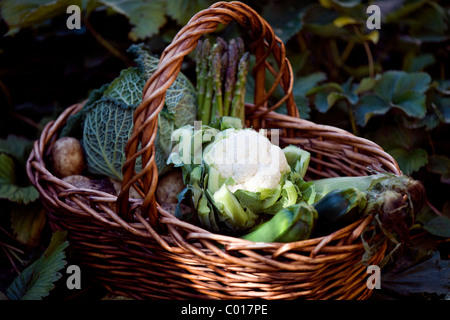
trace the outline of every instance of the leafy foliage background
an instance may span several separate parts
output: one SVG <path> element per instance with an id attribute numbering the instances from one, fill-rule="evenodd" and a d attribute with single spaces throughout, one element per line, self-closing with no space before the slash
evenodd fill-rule
<path id="1" fill-rule="evenodd" d="M 397 0 L 389 1 L 335 0 L 305 1 L 283 0 L 246 1 L 271 24 L 276 34 L 284 41 L 295 76 L 295 99 L 302 117 L 318 123 L 334 125 L 376 142 L 395 158 L 404 172 L 423 182 L 427 190 L 429 204 L 418 217 L 413 231 L 414 246 L 383 272 L 387 285 L 378 298 L 395 297 L 448 298 L 449 285 L 450 189 L 450 63 L 450 4 L 443 0 Z M 0 292 L 18 292 L 26 287 L 25 279 L 31 273 L 27 267 L 39 268 L 40 260 L 52 237 L 37 191 L 28 182 L 25 171 L 25 164 L 32 145 L 48 121 L 56 118 L 65 107 L 85 99 L 90 91 L 116 78 L 122 69 L 133 66 L 133 60 L 125 52 L 131 44 L 145 42 L 155 54 L 160 54 L 179 30 L 197 12 L 213 4 L 208 0 L 156 0 L 147 2 L 135 0 L 79 0 L 75 1 L 41 0 L 2 0 L 0 7 L 0 164 Z M 46 274 L 44 286 L 48 291 L 35 298 L 55 299 L 62 296 L 68 300 L 85 296 L 101 299 L 107 293 L 88 282 L 82 294 L 67 291 L 57 273 L 65 271 L 60 255 L 48 269 L 53 274 Z M 66 23 L 69 16 L 65 9 L 73 3 L 81 8 L 81 29 L 68 30 Z M 365 27 L 370 14 L 365 11 L 371 3 L 381 7 L 381 29 L 370 30 Z M 185 60 L 182 71 L 192 79 L 194 72 L 193 58 L 189 56 Z M 231 34 L 240 30 L 238 26 L 217 29 L 217 34 Z M 70 253 L 70 248 L 60 239 L 60 249 Z M 6 293 L 5 298 L 12 299 L 21 296 Z M 424 285 L 410 285 L 422 279 Z M 56 290 L 48 284 L 55 282 Z"/>

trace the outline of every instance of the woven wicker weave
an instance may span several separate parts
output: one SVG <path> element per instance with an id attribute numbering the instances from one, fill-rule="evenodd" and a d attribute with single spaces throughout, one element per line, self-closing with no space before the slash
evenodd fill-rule
<path id="1" fill-rule="evenodd" d="M 311 299 L 363 299 L 369 297 L 371 292 L 366 285 L 366 265 L 377 264 L 384 258 L 388 243 L 381 235 L 372 240 L 378 243 L 377 250 L 368 255 L 360 238 L 373 227 L 371 215 L 326 236 L 292 243 L 253 243 L 240 239 L 212 233 L 194 225 L 179 220 L 159 206 L 154 197 L 158 179 L 154 157 L 154 140 L 157 128 L 157 115 L 164 103 L 165 92 L 178 75 L 184 57 L 193 50 L 202 35 L 215 31 L 218 25 L 235 21 L 247 29 L 252 40 L 250 48 L 256 59 L 254 103 L 246 106 L 247 124 L 259 128 L 279 128 L 281 145 L 295 144 L 312 153 L 308 177 L 356 176 L 370 174 L 371 169 L 388 171 L 397 174 L 401 173 L 394 159 L 373 142 L 355 136 L 338 128 L 320 125 L 300 119 L 292 95 L 293 75 L 281 40 L 275 36 L 271 28 L 254 10 L 239 2 L 220 2 L 196 14 L 177 35 L 161 56 L 159 66 L 144 88 L 142 103 L 135 112 L 135 128 L 126 148 L 127 160 L 123 168 L 124 178 L 122 191 L 118 197 L 99 191 L 77 188 L 53 175 L 47 164 L 48 155 L 68 117 L 82 109 L 82 104 L 73 105 L 65 110 L 56 121 L 49 123 L 36 143 L 28 161 L 28 176 L 40 193 L 42 201 L 48 210 L 49 221 L 53 229 L 67 229 L 70 243 L 83 268 L 96 280 L 113 292 L 139 299 L 158 298 L 241 299 L 245 298 L 288 299 L 300 297 Z M 128 200 L 128 189 L 135 184 L 142 186 L 145 196 L 144 200 Z M 143 156 L 143 168 L 139 175 L 135 174 L 134 161 L 139 155 Z M 272 94 L 278 86 L 286 93 L 281 100 L 273 101 Z M 275 81 L 270 88 L 264 88 L 266 72 L 273 75 Z M 278 114 L 274 110 L 284 103 L 287 107 L 288 115 Z M 138 150 L 139 141 L 143 147 Z"/>

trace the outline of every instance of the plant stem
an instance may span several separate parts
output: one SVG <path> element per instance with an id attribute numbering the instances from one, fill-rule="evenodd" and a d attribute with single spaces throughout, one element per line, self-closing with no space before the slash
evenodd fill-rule
<path id="1" fill-rule="evenodd" d="M 11 265 L 17 274 L 20 274 L 20 270 L 17 267 L 10 255 L 8 251 L 5 247 L 3 243 L 0 243 L 0 246 L 4 252 Z"/>
<path id="2" fill-rule="evenodd" d="M 130 61 L 127 56 L 113 46 L 95 30 L 90 23 L 88 17 L 85 19 L 85 23 L 87 28 L 98 42 L 108 51 L 114 56 L 122 60 L 126 65 L 130 65 Z"/>
<path id="3" fill-rule="evenodd" d="M 344 50 L 341 55 L 340 60 L 343 65 L 348 58 L 355 45 L 355 42 L 353 41 L 349 41 L 344 49 Z"/>
<path id="4" fill-rule="evenodd" d="M 44 126 L 27 117 L 16 112 L 10 112 L 11 116 L 18 119 L 36 129 L 40 132 L 44 129 Z"/>
<path id="5" fill-rule="evenodd" d="M 373 58 L 368 41 L 367 40 L 363 40 L 363 45 L 365 49 L 368 60 L 369 72 L 370 77 L 373 78 L 374 78 L 375 74 L 374 73 L 374 63 Z M 353 29 L 356 35 L 362 39 L 363 39 L 363 37 L 361 33 L 355 25 L 353 25 Z"/>
<path id="6" fill-rule="evenodd" d="M 348 112 L 351 125 L 353 134 L 358 136 L 359 134 L 359 133 L 354 116 L 352 106 L 351 104 L 347 102 Z"/>

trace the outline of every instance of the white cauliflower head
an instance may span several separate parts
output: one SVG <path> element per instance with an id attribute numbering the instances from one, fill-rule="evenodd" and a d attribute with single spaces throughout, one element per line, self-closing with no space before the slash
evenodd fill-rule
<path id="1" fill-rule="evenodd" d="M 216 169 L 223 178 L 232 178 L 236 183 L 227 186 L 232 193 L 239 189 L 257 192 L 266 189 L 272 189 L 276 188 L 280 181 L 283 174 L 291 170 L 287 162 L 286 157 L 281 148 L 273 143 L 263 134 L 251 129 L 235 130 L 237 129 L 229 129 L 221 133 L 225 137 L 214 142 L 206 148 L 203 158 L 207 165 Z"/>

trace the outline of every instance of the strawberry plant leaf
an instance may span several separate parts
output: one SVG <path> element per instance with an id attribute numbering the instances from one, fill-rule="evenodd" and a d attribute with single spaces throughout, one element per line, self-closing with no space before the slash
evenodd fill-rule
<path id="1" fill-rule="evenodd" d="M 400 272 L 389 270 L 383 273 L 381 277 L 382 289 L 392 293 L 394 293 L 403 297 L 410 297 L 420 295 L 427 295 L 434 294 L 440 296 L 445 296 L 450 290 L 450 261 L 441 259 L 439 252 L 433 252 L 430 258 L 416 264 L 414 264 Z"/>
<path id="2" fill-rule="evenodd" d="M 321 72 L 315 72 L 304 76 L 300 77 L 294 84 L 293 90 L 294 94 L 299 93 L 307 95 L 309 91 L 313 89 L 315 87 L 321 82 L 327 79 L 327 77 L 325 73 Z"/>
<path id="3" fill-rule="evenodd" d="M 450 184 L 450 158 L 440 155 L 430 155 L 429 157 L 429 161 L 428 163 L 427 168 L 430 172 L 435 173 L 441 175 L 441 182 L 444 183 Z"/>
<path id="4" fill-rule="evenodd" d="M 11 226 L 18 241 L 30 247 L 35 247 L 40 244 L 41 234 L 46 222 L 45 208 L 39 202 L 34 202 L 27 205 L 15 204 L 11 210 Z"/>
<path id="5" fill-rule="evenodd" d="M 0 139 L 0 153 L 4 153 L 9 155 L 13 157 L 25 167 L 25 164 L 32 147 L 33 141 L 26 138 L 14 135 L 8 135 L 7 139 Z"/>
<path id="6" fill-rule="evenodd" d="M 289 1 L 283 0 L 281 1 L 273 1 L 267 3 L 263 8 L 262 14 L 266 19 L 273 29 L 276 35 L 285 43 L 301 30 L 303 26 L 303 14 L 306 7 L 309 1 Z M 280 5 L 286 8 L 293 13 L 287 16 L 285 11 L 278 10 Z"/>
<path id="7" fill-rule="evenodd" d="M 399 166 L 403 173 L 408 175 L 418 170 L 428 163 L 428 155 L 427 151 L 421 148 L 417 148 L 410 150 L 402 148 L 395 148 L 387 150 L 389 154 L 395 158 Z"/>
<path id="8" fill-rule="evenodd" d="M 26 204 L 36 200 L 39 196 L 38 191 L 31 185 L 27 185 L 25 186 L 19 185 L 16 176 L 16 166 L 13 159 L 9 156 L 5 154 L 0 154 L 0 198 L 7 199 L 14 202 L 22 203 Z"/>
<path id="9" fill-rule="evenodd" d="M 450 238 L 450 218 L 445 216 L 435 216 L 435 217 L 429 220 L 424 223 L 423 228 L 430 233 L 437 236 L 445 238 Z"/>
<path id="10" fill-rule="evenodd" d="M 431 77 L 426 73 L 423 72 L 409 73 L 402 71 L 398 71 L 394 70 L 385 72 L 380 78 L 375 86 L 375 92 L 382 98 L 388 101 L 392 101 L 401 96 L 406 92 L 412 91 L 420 93 L 424 93 L 429 87 L 431 81 Z"/>
<path id="11" fill-rule="evenodd" d="M 13 35 L 23 28 L 36 26 L 51 18 L 66 12 L 67 7 L 73 4 L 80 5 L 80 1 L 56 0 L 3 0 L 0 4 L 1 10 L 1 14 L 9 29 L 8 33 L 5 35 Z"/>
<path id="12" fill-rule="evenodd" d="M 185 25 L 190 19 L 193 16 L 198 12 L 209 7 L 211 4 L 211 2 L 207 0 L 181 0 L 177 1 L 166 1 L 166 6 L 167 14 L 173 19 L 180 25 Z"/>
<path id="13" fill-rule="evenodd" d="M 383 115 L 390 110 L 391 106 L 382 99 L 376 95 L 370 94 L 371 95 L 366 95 L 361 98 L 356 106 L 355 111 L 355 115 L 356 123 L 361 126 L 366 126 L 371 117 L 375 115 Z"/>
<path id="14" fill-rule="evenodd" d="M 54 289 L 54 283 L 62 277 L 60 272 L 66 264 L 64 251 L 68 246 L 69 244 L 66 240 L 66 232 L 60 231 L 56 231 L 52 236 L 51 241 L 48 247 L 41 257 L 34 262 L 25 269 L 19 275 L 6 290 L 7 297 L 12 300 L 42 300 L 42 298 L 47 296 L 52 289 Z"/>
<path id="15" fill-rule="evenodd" d="M 328 84 L 321 85 L 313 88 L 307 92 L 308 95 L 315 94 L 314 101 L 317 110 L 322 113 L 326 113 L 330 109 L 332 105 L 329 104 L 328 98 L 329 94 L 334 93 L 340 93 L 344 94 L 344 90 L 339 84 L 335 83 L 326 83 Z"/>
<path id="16" fill-rule="evenodd" d="M 411 91 L 407 91 L 400 95 L 395 97 L 395 101 L 393 101 L 393 106 L 403 110 L 407 115 L 412 117 L 419 118 L 423 118 L 426 113 L 426 106 L 425 104 L 426 98 L 425 94 L 419 92 Z"/>
<path id="17" fill-rule="evenodd" d="M 362 79 L 361 80 L 359 84 L 355 89 L 354 92 L 356 94 L 360 94 L 369 91 L 371 91 L 374 87 L 376 83 L 376 79 L 375 78 L 367 77 Z"/>
<path id="18" fill-rule="evenodd" d="M 407 55 L 403 63 L 403 69 L 408 72 L 416 72 L 421 71 L 427 67 L 434 64 L 436 61 L 435 57 L 431 54 L 430 53 L 426 53 L 426 54 L 417 55 L 411 54 Z"/>
<path id="19" fill-rule="evenodd" d="M 146 1 L 134 0 L 129 0 L 125 1 L 121 0 L 100 0 L 99 2 L 103 3 L 117 12 L 127 17 L 130 23 L 133 27 L 129 35 L 130 39 L 134 41 L 141 40 L 152 36 L 158 33 L 160 28 L 166 23 L 167 19 L 165 12 L 165 2 L 161 0 Z"/>
<path id="20" fill-rule="evenodd" d="M 412 73 L 407 73 L 403 71 L 386 71 L 380 78 L 374 86 L 374 91 L 378 96 L 392 107 L 398 108 L 404 111 L 409 117 L 422 118 L 426 115 L 426 97 L 425 92 L 430 88 L 431 78 L 427 73 L 420 72 Z"/>

